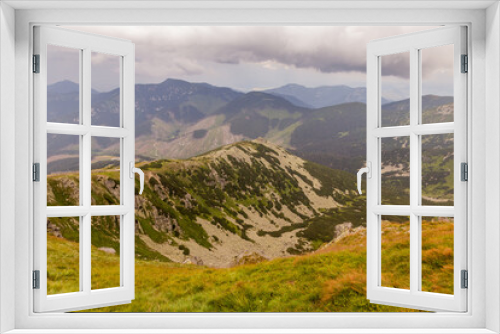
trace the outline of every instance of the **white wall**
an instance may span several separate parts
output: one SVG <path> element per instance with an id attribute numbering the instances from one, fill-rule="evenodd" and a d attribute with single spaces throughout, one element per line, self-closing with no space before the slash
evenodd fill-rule
<path id="1" fill-rule="evenodd" d="M 15 269 L 13 256 L 6 260 L 4 254 L 11 253 L 14 248 L 15 212 L 14 194 L 15 188 L 15 151 L 13 145 L 15 135 L 14 131 L 15 125 L 15 107 L 14 103 L 15 87 L 13 82 L 15 66 L 15 11 L 9 6 L 4 3 L 0 3 L 0 122 L 0 256 L 0 297 L 0 333 L 14 328 L 14 303 L 15 299 L 14 290 L 15 283 L 14 278 Z"/>
<path id="2" fill-rule="evenodd" d="M 486 159 L 485 172 L 487 176 L 486 191 L 486 218 L 494 222 L 493 224 L 487 224 L 486 239 L 486 256 L 492 256 L 499 260 L 500 248 L 498 241 L 500 233 L 500 175 L 499 171 L 500 161 L 500 84 L 500 8 L 498 2 L 487 9 L 486 18 L 486 60 L 485 65 L 487 73 L 492 74 L 486 76 L 486 136 L 487 140 L 485 144 Z M 486 328 L 500 333 L 500 326 L 498 314 L 500 314 L 500 287 L 498 283 L 500 276 L 500 264 L 497 260 L 495 266 L 486 266 L 486 305 Z"/>

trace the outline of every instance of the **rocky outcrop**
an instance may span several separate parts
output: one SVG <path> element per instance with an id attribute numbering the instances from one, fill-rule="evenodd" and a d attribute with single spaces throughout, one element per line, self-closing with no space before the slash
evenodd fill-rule
<path id="1" fill-rule="evenodd" d="M 350 222 L 346 222 L 335 227 L 335 233 L 336 237 L 332 241 L 322 245 L 319 249 L 314 252 L 317 253 L 332 251 L 331 250 L 334 246 L 343 244 L 345 238 L 351 236 L 363 237 L 364 240 L 366 233 L 366 226 L 361 226 L 353 227 L 353 224 Z"/>
<path id="2" fill-rule="evenodd" d="M 54 224 L 49 220 L 47 220 L 47 232 L 56 237 L 61 238 L 63 237 L 60 227 Z"/>
<path id="3" fill-rule="evenodd" d="M 114 255 L 116 254 L 116 250 L 112 248 L 108 247 L 101 247 L 97 249 L 108 254 Z"/>
<path id="4" fill-rule="evenodd" d="M 339 239 L 351 233 L 353 228 L 353 224 L 350 222 L 346 222 L 342 224 L 340 224 L 335 226 L 335 240 Z"/>
<path id="5" fill-rule="evenodd" d="M 204 265 L 203 260 L 195 256 L 188 256 L 183 262 L 183 264 L 192 264 L 200 266 L 202 266 Z"/>
<path id="6" fill-rule="evenodd" d="M 233 261 L 230 263 L 230 267 L 249 264 L 254 264 L 270 260 L 264 256 L 263 255 L 256 252 L 255 252 L 246 251 L 234 257 Z"/>

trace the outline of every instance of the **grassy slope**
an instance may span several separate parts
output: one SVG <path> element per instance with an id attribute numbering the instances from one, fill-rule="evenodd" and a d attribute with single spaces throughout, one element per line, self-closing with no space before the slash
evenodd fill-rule
<path id="1" fill-rule="evenodd" d="M 312 254 L 278 259 L 271 261 L 225 269 L 215 269 L 190 265 L 136 260 L 136 299 L 130 304 L 91 310 L 95 312 L 403 312 L 412 310 L 371 304 L 366 298 L 366 246 L 364 229 Z M 427 222 L 423 223 L 424 250 L 423 255 L 423 290 L 430 291 L 452 293 L 453 261 L 453 223 L 446 221 Z M 61 278 L 70 286 L 65 291 L 74 291 L 77 287 L 76 277 L 78 258 L 78 244 L 70 241 L 49 236 L 48 241 L 49 270 L 48 289 L 51 293 L 62 291 Z M 407 267 L 398 265 L 407 255 L 407 244 L 400 242 L 408 228 L 407 223 L 384 222 L 384 236 L 391 241 L 384 245 L 385 273 L 390 267 L 392 284 L 402 286 L 409 272 Z M 93 282 L 97 280 L 104 287 L 112 279 L 115 268 L 110 264 L 119 262 L 118 256 L 108 254 L 93 248 L 92 253 L 94 259 Z M 60 271 L 65 262 L 74 273 Z M 56 277 L 51 274 L 56 271 L 60 274 Z"/>

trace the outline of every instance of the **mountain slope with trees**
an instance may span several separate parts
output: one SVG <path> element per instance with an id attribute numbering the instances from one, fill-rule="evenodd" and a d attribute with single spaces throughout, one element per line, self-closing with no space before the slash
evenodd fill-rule
<path id="1" fill-rule="evenodd" d="M 189 261 L 193 257 L 208 266 L 221 267 L 230 266 L 235 254 L 254 253 L 269 259 L 308 252 L 333 239 L 336 225 L 351 221 L 357 226 L 364 223 L 364 212 L 359 208 L 363 200 L 356 193 L 354 176 L 345 172 L 328 168 L 302 159 L 277 146 L 260 139 L 229 145 L 188 160 L 160 160 L 140 165 L 147 177 L 143 195 L 136 197 L 136 250 L 138 258 L 180 262 Z M 119 203 L 119 172 L 111 161 L 100 160 L 100 169 L 93 169 L 92 204 L 114 205 Z M 72 172 L 48 176 L 48 205 L 78 205 L 78 176 Z M 109 217 L 96 217 L 94 228 L 96 247 L 111 247 L 119 252 L 117 223 Z M 78 220 L 50 219 L 48 225 L 52 234 L 77 242 L 77 235 L 73 233 Z"/>

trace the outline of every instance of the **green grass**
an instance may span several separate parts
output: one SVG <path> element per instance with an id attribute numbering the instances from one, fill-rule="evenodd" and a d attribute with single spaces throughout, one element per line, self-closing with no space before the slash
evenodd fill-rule
<path id="1" fill-rule="evenodd" d="M 131 304 L 89 310 L 93 312 L 403 312 L 413 310 L 372 304 L 366 298 L 366 245 L 365 234 L 359 232 L 345 237 L 340 241 L 309 255 L 290 257 L 224 269 L 216 269 L 192 265 L 136 260 L 136 295 Z M 453 223 L 449 221 L 430 220 L 423 222 L 423 239 L 427 240 L 423 255 L 424 291 L 450 293 L 453 289 L 452 277 L 453 273 Z M 78 243 L 48 236 L 49 273 L 48 282 L 48 292 L 52 293 L 78 289 L 77 281 Z M 93 280 L 100 280 L 100 286 L 111 284 L 116 267 L 109 265 L 120 261 L 118 256 L 105 253 L 93 247 Z M 384 235 L 391 241 L 384 245 L 386 258 L 397 260 L 406 249 L 399 241 L 408 228 L 408 222 L 384 222 Z M 408 272 L 405 267 L 395 266 L 391 268 L 393 283 L 398 284 L 397 280 L 404 280 Z M 66 284 L 66 290 L 61 287 L 61 277 Z"/>
<path id="2" fill-rule="evenodd" d="M 454 234 L 454 222 L 452 218 L 435 218 L 427 217 L 422 226 L 422 290 L 429 292 L 436 292 L 448 294 L 453 294 L 453 274 Z"/>
<path id="3" fill-rule="evenodd" d="M 381 285 L 385 287 L 404 289 L 410 289 L 410 246 L 409 223 L 407 218 L 402 222 L 392 222 L 385 220 L 387 218 L 382 216 L 382 231 L 384 231 L 381 237 Z"/>
<path id="4" fill-rule="evenodd" d="M 79 243 L 70 241 L 61 238 L 57 238 L 48 234 L 47 237 L 47 270 L 48 292 L 49 295 L 62 293 L 77 292 L 79 291 Z"/>

